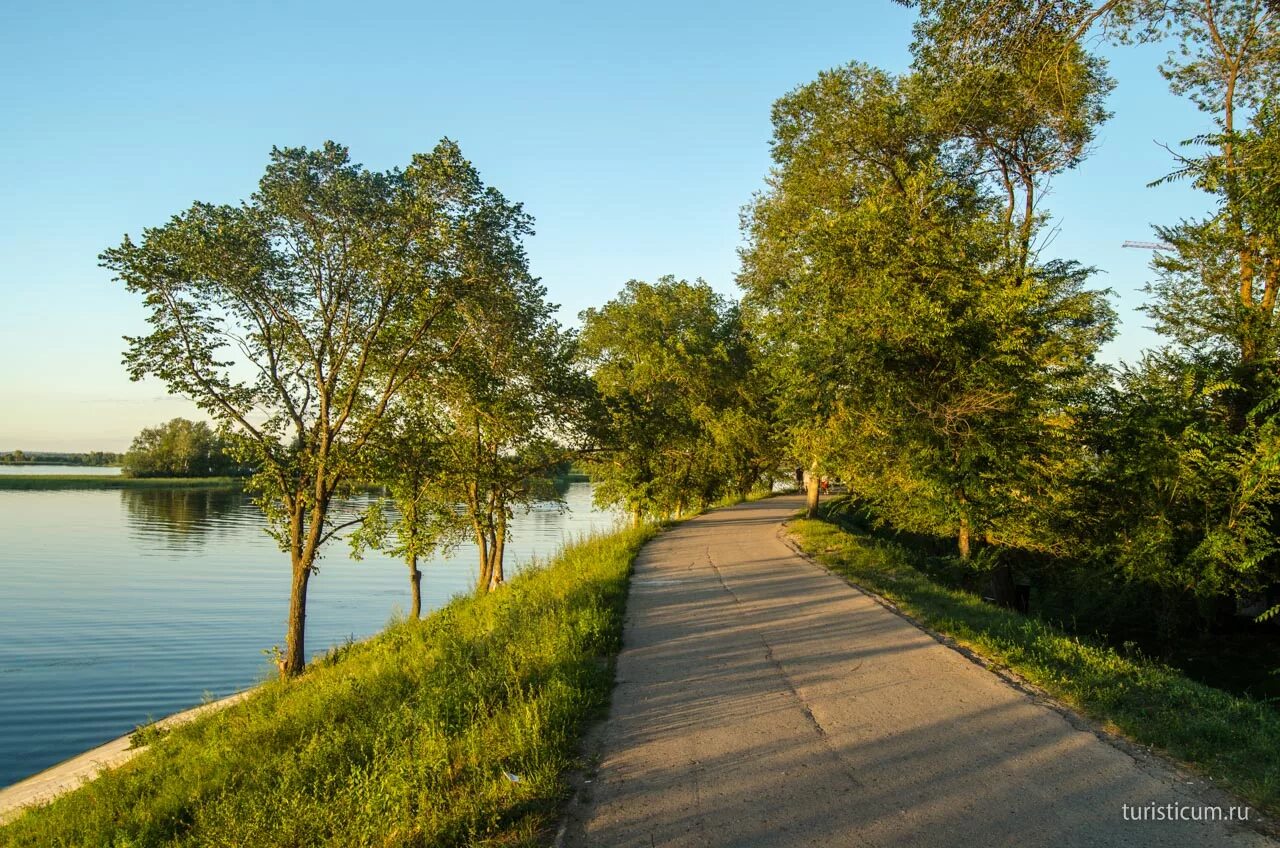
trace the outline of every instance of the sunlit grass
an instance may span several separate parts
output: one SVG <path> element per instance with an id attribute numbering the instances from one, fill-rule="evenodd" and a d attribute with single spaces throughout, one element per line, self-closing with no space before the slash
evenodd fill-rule
<path id="1" fill-rule="evenodd" d="M 1131 655 L 1069 635 L 1044 621 L 987 604 L 974 594 L 938 585 L 912 565 L 917 555 L 903 544 L 873 538 L 820 520 L 796 520 L 789 527 L 801 547 L 836 572 L 895 603 L 905 613 L 1000 666 L 1006 667 L 1065 703 L 1135 742 L 1154 746 L 1229 787 L 1258 808 L 1280 813 L 1280 714 L 1270 705 L 1199 684 L 1173 669 L 1140 655 Z"/>
<path id="2" fill-rule="evenodd" d="M 621 633 L 627 578 L 636 552 L 654 530 L 643 528 L 576 542 L 544 567 L 527 569 L 496 594 L 458 599 L 421 621 L 397 622 L 377 637 L 334 653 L 292 684 L 269 683 L 244 702 L 166 734 L 136 760 L 0 830 L 0 844 L 40 846 L 246 845 L 273 846 L 526 845 L 546 837 L 567 790 L 563 774 L 574 762 L 581 726 L 607 703 Z"/>

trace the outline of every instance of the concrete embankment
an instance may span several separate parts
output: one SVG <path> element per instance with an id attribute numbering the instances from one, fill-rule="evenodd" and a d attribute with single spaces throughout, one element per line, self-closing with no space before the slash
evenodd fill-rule
<path id="1" fill-rule="evenodd" d="M 46 803 L 96 777 L 104 771 L 120 766 L 144 751 L 146 746 L 133 748 L 129 735 L 111 741 L 0 790 L 0 824 L 10 821 L 21 813 L 24 808 Z M 188 722 L 209 712 L 225 708 L 247 697 L 252 689 L 166 717 L 155 724 L 162 729 L 169 729 Z"/>

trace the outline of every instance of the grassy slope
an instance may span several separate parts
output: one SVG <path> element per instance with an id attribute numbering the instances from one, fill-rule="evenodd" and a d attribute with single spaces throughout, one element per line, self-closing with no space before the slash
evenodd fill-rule
<path id="1" fill-rule="evenodd" d="M 135 478 L 107 475 L 72 475 L 46 474 L 47 475 L 0 475 L 0 490 L 98 489 L 139 488 L 209 488 L 240 487 L 243 481 L 230 477 L 190 478 Z"/>
<path id="2" fill-rule="evenodd" d="M 978 596 L 935 584 L 912 565 L 915 556 L 909 548 L 820 521 L 800 520 L 789 526 L 799 544 L 832 570 L 886 598 L 914 618 L 1000 666 L 1007 667 L 1060 700 L 1134 741 L 1155 746 L 1201 771 L 1263 810 L 1280 814 L 1280 713 L 1271 706 L 1200 684 L 1163 665 L 1075 638 L 1040 620 L 985 604 Z"/>
<path id="3" fill-rule="evenodd" d="M 619 647 L 627 577 L 636 552 L 653 531 L 640 529 L 586 541 L 571 547 L 544 568 L 527 570 L 500 592 L 478 598 L 462 598 L 419 622 L 404 622 L 313 667 L 293 684 L 269 683 L 245 702 L 170 733 L 134 761 L 0 830 L 0 845 L 257 845 L 518 845 L 536 843 L 554 823 L 566 789 L 562 774 L 574 761 L 581 725 L 606 703 L 612 683 L 612 658 Z"/>

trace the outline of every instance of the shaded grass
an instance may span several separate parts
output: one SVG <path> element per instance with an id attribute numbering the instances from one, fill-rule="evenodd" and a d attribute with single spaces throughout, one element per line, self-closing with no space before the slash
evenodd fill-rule
<path id="1" fill-rule="evenodd" d="M 1009 669 L 1109 729 L 1141 744 L 1154 746 L 1226 786 L 1258 808 L 1280 814 L 1280 713 L 1265 703 L 1206 686 L 1169 667 L 1136 653 L 1129 654 L 1068 634 L 1047 622 L 985 603 L 976 594 L 938 584 L 919 569 L 921 555 L 901 543 L 870 537 L 857 529 L 816 520 L 797 520 L 788 526 L 799 545 L 837 573 L 893 602 L 906 614 L 993 662 Z"/>
<path id="2" fill-rule="evenodd" d="M 137 478 L 109 475 L 76 475 L 44 474 L 16 475 L 0 475 L 0 490 L 109 489 L 131 488 L 136 489 L 159 488 L 240 488 L 243 482 L 240 478 L 224 477 L 192 478 Z"/>
<path id="3" fill-rule="evenodd" d="M 627 580 L 635 555 L 654 530 L 642 528 L 578 542 L 541 568 L 528 568 L 496 594 L 458 599 L 423 620 L 397 622 L 375 638 L 338 649 L 293 683 L 269 682 L 247 700 L 170 732 L 132 762 L 0 829 L 0 844 L 54 846 L 528 845 L 539 842 L 555 822 L 567 789 L 563 774 L 574 762 L 581 727 L 607 703 L 620 641 Z"/>

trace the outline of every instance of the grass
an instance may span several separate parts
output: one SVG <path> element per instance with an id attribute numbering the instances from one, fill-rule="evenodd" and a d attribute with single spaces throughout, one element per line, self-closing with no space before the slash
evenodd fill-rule
<path id="1" fill-rule="evenodd" d="M 833 571 L 895 603 L 906 614 L 994 663 L 1009 669 L 1071 707 L 1135 742 L 1155 747 L 1225 786 L 1259 809 L 1280 814 L 1280 713 L 1269 705 L 1195 682 L 1176 670 L 1136 653 L 1129 654 L 1071 635 L 1044 621 L 985 603 L 977 595 L 937 584 L 919 569 L 921 554 L 900 543 L 871 537 L 854 526 L 842 526 L 818 520 L 795 520 L 789 528 L 800 546 Z"/>
<path id="2" fill-rule="evenodd" d="M 0 490 L 108 489 L 131 488 L 137 489 L 158 488 L 217 488 L 240 487 L 243 481 L 239 478 L 225 477 L 191 478 L 137 478 L 109 475 L 14 474 L 10 475 L 0 475 Z"/>
<path id="3" fill-rule="evenodd" d="M 380 636 L 336 650 L 293 683 L 270 682 L 243 702 L 166 734 L 130 763 L 0 829 L 0 844 L 18 846 L 99 846 L 528 845 L 545 841 L 568 791 L 564 774 L 575 762 L 580 731 L 607 704 L 621 632 L 627 580 L 636 552 L 654 531 L 644 528 L 578 542 L 543 567 L 527 569 L 496 594 L 458 599 L 423 620 L 394 623 Z"/>

